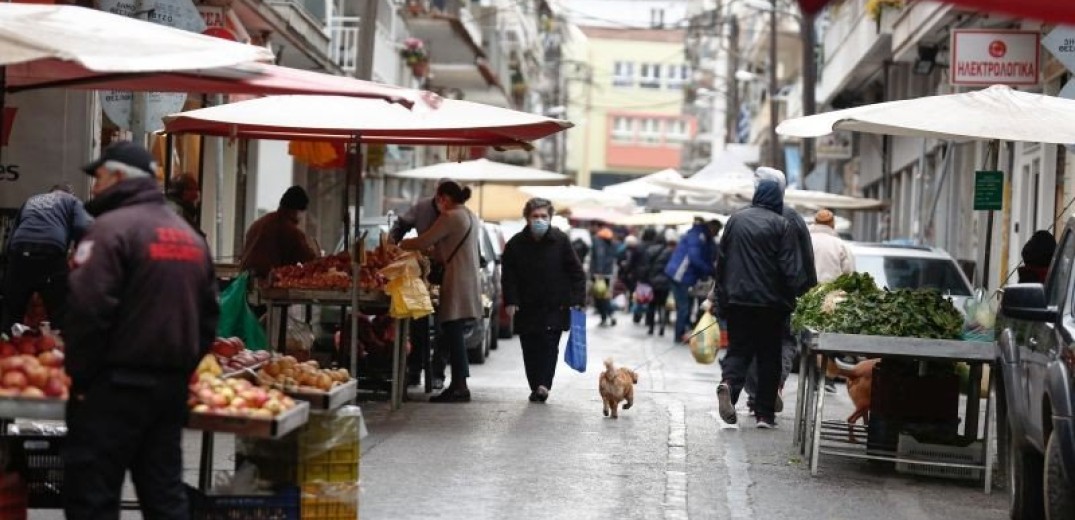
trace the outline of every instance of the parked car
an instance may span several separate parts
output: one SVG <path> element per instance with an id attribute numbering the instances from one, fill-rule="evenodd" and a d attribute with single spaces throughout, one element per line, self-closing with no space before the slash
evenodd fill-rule
<path id="1" fill-rule="evenodd" d="M 1008 481 L 1010 516 L 1014 520 L 1075 518 L 1075 373 L 1075 301 L 1073 269 L 1075 262 L 1075 217 L 1067 222 L 1045 284 L 1012 284 L 1003 289 L 997 328 L 997 365 L 1001 374 L 997 381 L 997 403 L 998 452 Z"/>
<path id="2" fill-rule="evenodd" d="M 955 260 L 945 250 L 923 246 L 915 246 L 850 242 L 849 245 L 854 257 L 856 272 L 871 274 L 879 288 L 898 289 L 908 289 L 931 288 L 936 289 L 951 299 L 954 305 L 960 312 L 964 312 L 964 306 L 973 294 L 972 286 Z"/>
<path id="3" fill-rule="evenodd" d="M 497 272 L 497 298 L 493 308 L 498 311 L 492 315 L 496 318 L 496 328 L 497 334 L 493 342 L 492 349 L 497 348 L 497 339 L 509 339 L 514 335 L 513 328 L 513 317 L 507 313 L 503 300 L 503 293 L 500 281 L 502 274 L 502 256 L 508 237 L 501 225 L 494 223 L 485 223 L 486 227 L 489 232 L 496 258 Z"/>

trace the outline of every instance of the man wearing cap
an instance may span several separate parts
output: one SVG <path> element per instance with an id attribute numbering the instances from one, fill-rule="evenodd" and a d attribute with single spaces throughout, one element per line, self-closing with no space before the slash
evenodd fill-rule
<path id="1" fill-rule="evenodd" d="M 849 247 L 839 236 L 835 230 L 835 217 L 832 211 L 826 209 L 822 209 L 815 215 L 814 222 L 809 225 L 818 283 L 827 283 L 842 275 L 854 272 L 855 268 L 854 257 Z"/>
<path id="2" fill-rule="evenodd" d="M 71 187 L 57 184 L 47 193 L 32 196 L 23 205 L 17 214 L 5 255 L 9 261 L 3 288 L 3 312 L 0 316 L 0 333 L 8 332 L 13 324 L 22 321 L 34 292 L 41 296 L 53 327 L 62 328 L 67 296 L 68 252 L 71 245 L 79 240 L 91 224 L 92 218 L 87 214 L 81 201 L 70 193 Z"/>
<path id="3" fill-rule="evenodd" d="M 213 265 L 205 240 L 167 206 L 155 178 L 156 164 L 143 146 L 121 141 L 105 149 L 99 159 L 84 168 L 95 180 L 92 199 L 85 207 L 97 219 L 77 248 L 72 261 L 65 367 L 72 380 L 66 415 L 68 431 L 63 452 L 65 514 L 69 520 L 118 518 L 124 475 L 129 469 L 145 518 L 184 520 L 190 517 L 182 477 L 181 432 L 187 420 L 188 383 L 191 373 L 214 339 L 219 311 Z"/>
<path id="4" fill-rule="evenodd" d="M 318 257 L 318 253 L 310 246 L 306 235 L 299 226 L 301 216 L 308 206 L 310 200 L 304 189 L 298 186 L 292 186 L 285 192 L 280 200 L 278 209 L 265 215 L 254 222 L 246 233 L 240 267 L 244 271 L 251 271 L 256 278 L 267 278 L 273 268 L 307 262 Z"/>

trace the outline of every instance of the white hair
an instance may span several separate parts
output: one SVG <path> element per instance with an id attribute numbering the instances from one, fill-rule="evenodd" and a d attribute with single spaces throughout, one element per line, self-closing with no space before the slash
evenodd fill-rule
<path id="1" fill-rule="evenodd" d="M 110 160 L 105 162 L 102 166 L 109 170 L 121 172 L 125 178 L 129 178 L 152 177 L 154 174 L 136 167 L 114 160 Z"/>
<path id="2" fill-rule="evenodd" d="M 754 185 L 756 189 L 761 181 L 768 180 L 774 181 L 778 183 L 783 192 L 786 188 L 786 178 L 784 172 L 774 168 L 762 166 L 756 169 L 754 175 Z"/>

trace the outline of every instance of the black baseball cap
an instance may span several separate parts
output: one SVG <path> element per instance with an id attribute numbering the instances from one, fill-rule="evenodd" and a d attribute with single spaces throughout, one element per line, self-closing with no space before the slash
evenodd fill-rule
<path id="1" fill-rule="evenodd" d="M 94 175 L 97 169 L 109 161 L 118 162 L 142 171 L 152 177 L 156 172 L 156 163 L 153 157 L 145 147 L 130 141 L 118 141 L 105 148 L 98 159 L 84 166 L 83 170 L 89 175 Z"/>

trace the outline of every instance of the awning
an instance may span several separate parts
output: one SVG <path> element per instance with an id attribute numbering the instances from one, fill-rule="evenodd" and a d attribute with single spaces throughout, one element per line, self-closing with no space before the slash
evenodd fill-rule
<path id="1" fill-rule="evenodd" d="M 1057 23 L 1075 24 L 1075 3 L 1055 0 L 946 0 L 945 3 L 960 5 L 976 11 L 1005 13 L 1016 16 Z M 831 0 L 798 0 L 803 11 L 810 13 L 817 13 L 828 4 Z"/>
<path id="2" fill-rule="evenodd" d="M 697 217 L 706 221 L 715 220 L 725 223 L 729 219 L 727 215 L 709 212 L 682 210 L 667 210 L 658 212 L 638 213 L 623 217 L 612 223 L 625 226 L 676 226 L 690 224 L 694 222 Z"/>
<path id="3" fill-rule="evenodd" d="M 425 110 L 409 110 L 397 104 L 384 103 L 376 100 L 335 96 L 272 96 L 169 115 L 164 118 L 166 133 L 188 133 L 232 137 L 284 140 L 350 140 L 358 137 L 365 143 L 450 145 L 469 146 L 518 146 L 572 127 L 572 123 L 538 115 L 462 101 L 443 99 L 438 107 Z"/>
<path id="4" fill-rule="evenodd" d="M 675 181 L 683 179 L 682 175 L 674 169 L 666 169 L 632 180 L 603 187 L 603 191 L 615 194 L 628 196 L 634 198 L 645 198 L 652 194 L 667 194 L 670 190 L 663 186 L 656 184 L 655 181 Z"/>
<path id="5" fill-rule="evenodd" d="M 633 200 L 629 197 L 578 186 L 521 186 L 520 190 L 533 196 L 548 199 L 558 208 L 567 207 L 573 210 L 580 208 L 601 208 L 610 212 L 633 212 L 636 206 Z"/>
<path id="6" fill-rule="evenodd" d="M 539 169 L 519 166 L 492 161 L 483 158 L 474 161 L 456 162 L 445 162 L 410 170 L 385 174 L 389 178 L 428 180 L 437 180 L 443 178 L 450 178 L 463 183 L 514 184 L 534 185 L 539 184 L 566 184 L 570 179 L 564 175 Z"/>
<path id="7" fill-rule="evenodd" d="M 363 97 L 383 99 L 410 107 L 416 104 L 437 105 L 440 97 L 433 93 L 339 76 L 261 63 L 249 63 L 225 68 L 167 72 L 127 73 L 98 73 L 76 63 L 50 59 L 10 66 L 7 70 L 7 85 L 10 92 L 36 88 L 59 87 L 95 90 L 108 90 L 268 95 L 303 94 Z"/>

